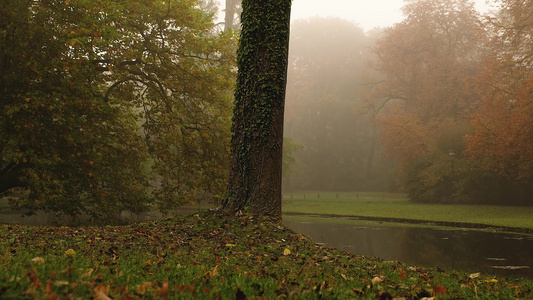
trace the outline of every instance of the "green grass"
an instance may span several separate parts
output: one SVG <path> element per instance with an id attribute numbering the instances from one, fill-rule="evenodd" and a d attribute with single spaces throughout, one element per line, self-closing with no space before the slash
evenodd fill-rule
<path id="1" fill-rule="evenodd" d="M 533 207 L 477 205 L 443 204 L 427 204 L 410 202 L 404 194 L 374 193 L 338 193 L 309 191 L 284 194 L 283 203 L 283 212 L 291 212 L 315 214 L 324 214 L 347 215 L 369 217 L 394 218 L 429 221 L 448 222 L 471 223 L 520 228 L 533 229 Z"/>
<path id="2" fill-rule="evenodd" d="M 209 212 L 180 219 L 176 218 L 125 226 L 83 227 L 32 227 L 17 225 L 0 225 L 0 298 L 6 299 L 246 299 L 334 299 L 389 299 L 393 298 L 418 299 L 436 294 L 439 299 L 509 299 L 533 297 L 533 281 L 520 278 L 496 278 L 491 275 L 465 273 L 452 270 L 436 270 L 360 256 L 313 243 L 307 238 L 286 228 L 280 223 L 264 218 L 248 216 L 230 216 Z"/>

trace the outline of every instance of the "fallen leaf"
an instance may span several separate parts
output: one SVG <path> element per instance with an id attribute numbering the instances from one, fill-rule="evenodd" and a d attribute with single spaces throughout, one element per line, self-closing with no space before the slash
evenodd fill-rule
<path id="1" fill-rule="evenodd" d="M 211 278 L 217 275 L 218 273 L 218 265 L 216 265 L 213 269 L 213 270 L 209 272 L 209 275 Z"/>
<path id="2" fill-rule="evenodd" d="M 97 293 L 96 291 L 93 297 L 94 300 L 111 300 L 111 298 L 106 295 L 106 294 L 101 291 L 97 291 Z"/>
<path id="3" fill-rule="evenodd" d="M 442 294 L 447 294 L 447 289 L 445 287 L 441 286 L 438 286 L 434 288 L 433 291 L 435 295 Z"/>
<path id="4" fill-rule="evenodd" d="M 64 252 L 65 256 L 72 256 L 76 253 L 75 250 L 71 249 L 68 249 L 65 253 Z"/>
<path id="5" fill-rule="evenodd" d="M 286 256 L 291 254 L 291 251 L 290 250 L 286 248 L 283 253 L 283 255 L 285 255 Z"/>
<path id="6" fill-rule="evenodd" d="M 480 273 L 472 273 L 474 274 L 470 274 L 469 277 L 470 279 L 474 279 L 479 277 L 480 275 Z"/>
<path id="7" fill-rule="evenodd" d="M 80 277 L 82 278 L 86 277 L 90 277 L 91 275 L 94 270 L 95 269 L 91 268 L 87 270 L 85 270 L 87 271 L 82 274 L 81 275 Z"/>
<path id="8" fill-rule="evenodd" d="M 38 279 L 34 271 L 30 271 L 27 275 L 31 282 L 30 286 L 26 292 L 26 293 L 31 294 L 35 293 L 37 289 L 41 286 L 41 282 L 39 278 Z"/>
<path id="9" fill-rule="evenodd" d="M 51 286 L 51 282 L 50 279 L 47 283 L 46 288 L 46 292 L 49 300 L 57 300 L 57 298 L 55 294 L 53 292 Z"/>
<path id="10" fill-rule="evenodd" d="M 103 284 L 101 284 L 94 288 L 94 291 L 93 300 L 111 300 L 111 299 L 108 295 L 110 288 L 110 286 L 106 286 Z"/>
<path id="11" fill-rule="evenodd" d="M 147 292 L 146 291 L 151 289 L 152 287 L 152 283 L 150 282 L 144 282 L 140 284 L 136 287 L 136 293 L 141 294 L 139 295 L 143 295 Z"/>
<path id="12" fill-rule="evenodd" d="M 405 277 L 406 272 L 401 267 L 399 270 L 399 280 L 403 280 Z"/>
<path id="13" fill-rule="evenodd" d="M 163 299 L 168 299 L 168 286 L 169 284 L 168 280 L 165 280 L 162 286 L 158 291 Z"/>
<path id="14" fill-rule="evenodd" d="M 373 278 L 371 282 L 373 283 L 371 284 L 377 284 L 383 282 L 383 278 L 379 276 L 377 276 Z"/>
<path id="15" fill-rule="evenodd" d="M 32 259 L 31 258 L 31 262 L 36 263 L 43 263 L 46 261 L 41 257 L 36 257 Z"/>

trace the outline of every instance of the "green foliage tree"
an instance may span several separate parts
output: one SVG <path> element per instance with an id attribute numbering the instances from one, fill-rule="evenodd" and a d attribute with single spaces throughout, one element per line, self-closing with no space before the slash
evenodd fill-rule
<path id="1" fill-rule="evenodd" d="M 211 16 L 200 10 L 193 1 L 106 1 L 74 0 L 8 1 L 0 9 L 0 174 L 3 192 L 15 186 L 26 187 L 30 192 L 28 199 L 19 199 L 11 204 L 17 208 L 52 211 L 73 215 L 85 213 L 98 217 L 126 210 L 138 212 L 153 204 L 155 195 L 160 208 L 169 208 L 186 200 L 197 191 L 219 193 L 228 173 L 222 166 L 228 159 L 229 121 L 234 42 L 230 34 L 214 34 Z"/>
<path id="2" fill-rule="evenodd" d="M 227 195 L 224 201 L 224 208 L 229 211 L 241 211 L 246 209 L 255 214 L 270 215 L 276 218 L 281 218 L 281 183 L 284 103 L 286 86 L 291 0 L 243 0 L 242 5 L 243 9 L 241 17 L 242 28 L 237 55 L 238 72 L 236 85 L 231 147 L 231 167 Z"/>

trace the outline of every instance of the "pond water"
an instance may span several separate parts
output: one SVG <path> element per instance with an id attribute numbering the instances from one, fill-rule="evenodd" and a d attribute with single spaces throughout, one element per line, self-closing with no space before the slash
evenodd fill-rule
<path id="1" fill-rule="evenodd" d="M 284 223 L 290 228 L 309 237 L 316 242 L 324 243 L 339 249 L 370 257 L 377 257 L 387 260 L 396 260 L 406 263 L 429 267 L 443 267 L 472 272 L 481 272 L 486 274 L 522 276 L 533 278 L 533 236 L 496 232 L 448 228 L 416 227 L 398 224 L 393 225 L 384 223 L 327 219 L 312 217 L 303 219 L 284 218 Z"/>

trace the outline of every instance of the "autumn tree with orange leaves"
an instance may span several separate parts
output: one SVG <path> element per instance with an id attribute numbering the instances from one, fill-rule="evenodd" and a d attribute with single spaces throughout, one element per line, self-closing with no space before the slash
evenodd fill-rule
<path id="1" fill-rule="evenodd" d="M 530 37 L 533 33 L 533 1 L 505 1 L 501 8 L 498 18 L 493 21 L 494 37 L 491 47 L 491 55 L 485 60 L 485 70 L 481 81 L 485 83 L 486 90 L 481 108 L 472 118 L 471 124 L 474 132 L 466 137 L 467 145 L 467 153 L 470 158 L 479 160 L 481 165 L 485 172 L 493 174 L 491 182 L 493 188 L 497 187 L 501 198 L 507 203 L 532 203 L 531 198 L 533 191 L 533 125 L 533 75 L 531 71 L 533 66 L 533 44 Z"/>
<path id="2" fill-rule="evenodd" d="M 384 35 L 377 43 L 375 50 L 377 57 L 374 67 L 384 74 L 384 79 L 376 84 L 372 98 L 374 109 L 382 112 L 379 118 L 383 142 L 388 152 L 398 160 L 398 169 L 399 181 L 414 201 L 442 202 L 457 201 L 453 194 L 453 178 L 458 174 L 451 174 L 448 152 L 454 149 L 457 159 L 461 159 L 464 146 L 462 137 L 468 130 L 468 117 L 479 105 L 479 92 L 476 78 L 480 70 L 480 62 L 483 56 L 486 36 L 480 15 L 475 11 L 471 1 L 448 0 L 411 0 L 403 7 L 404 21 L 387 30 Z"/>

